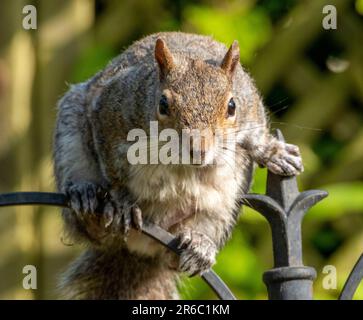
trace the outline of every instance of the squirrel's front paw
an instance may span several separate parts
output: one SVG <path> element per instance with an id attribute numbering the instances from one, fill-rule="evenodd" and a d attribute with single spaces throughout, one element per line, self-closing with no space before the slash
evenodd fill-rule
<path id="1" fill-rule="evenodd" d="M 135 202 L 133 198 L 130 194 L 125 191 L 110 191 L 109 198 L 104 207 L 104 225 L 106 229 L 110 230 L 113 234 L 118 235 L 121 233 L 123 237 L 125 241 L 132 226 L 135 226 L 139 231 L 142 227 L 142 213 L 140 208 Z"/>
<path id="2" fill-rule="evenodd" d="M 105 192 L 102 187 L 96 184 L 89 182 L 80 182 L 74 183 L 72 182 L 67 184 L 65 188 L 65 192 L 69 199 L 69 203 L 70 207 L 75 214 L 75 217 L 78 225 L 93 239 L 98 240 L 104 236 L 104 231 L 99 222 L 100 220 L 98 213 L 97 213 L 99 204 L 104 196 Z"/>
<path id="3" fill-rule="evenodd" d="M 265 166 L 272 172 L 279 175 L 287 176 L 291 176 L 300 174 L 303 170 L 303 166 L 301 157 L 300 152 L 298 147 L 294 145 L 285 143 L 280 141 L 276 141 L 270 148 L 271 153 L 264 161 Z"/>
<path id="4" fill-rule="evenodd" d="M 179 262 L 179 271 L 184 272 L 191 276 L 193 276 L 197 274 L 201 274 L 205 271 L 211 268 L 215 262 L 216 252 L 217 254 L 217 248 L 213 241 L 208 237 L 201 233 L 190 230 L 186 230 L 179 235 L 179 249 L 182 249 Z"/>
<path id="5" fill-rule="evenodd" d="M 82 182 L 80 183 L 70 183 L 65 187 L 65 192 L 69 199 L 71 209 L 75 213 L 78 225 L 87 233 L 89 237 L 96 241 L 100 241 L 108 235 L 116 236 L 121 235 L 126 239 L 132 224 L 140 230 L 142 226 L 142 220 L 141 211 L 127 192 L 120 192 L 112 191 L 108 192 L 100 186 L 89 182 Z"/>
<path id="6" fill-rule="evenodd" d="M 104 193 L 101 187 L 95 184 L 88 182 L 82 182 L 80 183 L 70 183 L 65 187 L 65 192 L 69 199 L 71 209 L 76 213 L 78 218 L 82 221 L 88 218 L 89 215 L 93 215 L 95 213 L 99 203 L 99 198 Z"/>

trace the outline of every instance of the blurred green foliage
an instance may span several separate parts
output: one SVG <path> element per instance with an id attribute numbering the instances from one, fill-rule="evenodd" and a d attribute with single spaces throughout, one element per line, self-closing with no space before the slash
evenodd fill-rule
<path id="1" fill-rule="evenodd" d="M 184 15 L 190 25 L 200 33 L 213 35 L 218 40 L 227 44 L 232 43 L 235 39 L 239 41 L 241 62 L 246 63 L 251 62 L 257 49 L 261 48 L 267 41 L 271 34 L 271 23 L 266 11 L 262 8 L 257 7 L 251 8 L 247 5 L 236 5 L 218 8 L 205 6 L 192 5 L 185 8 Z"/>

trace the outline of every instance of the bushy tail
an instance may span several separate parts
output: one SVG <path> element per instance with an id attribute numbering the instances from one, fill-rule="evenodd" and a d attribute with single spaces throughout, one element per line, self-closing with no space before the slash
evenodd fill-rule
<path id="1" fill-rule="evenodd" d="M 60 287 L 60 294 L 62 299 L 178 299 L 175 273 L 167 269 L 159 258 L 140 257 L 139 255 L 131 253 L 126 249 L 110 250 L 105 251 L 94 249 L 88 249 L 76 259 L 62 276 Z"/>

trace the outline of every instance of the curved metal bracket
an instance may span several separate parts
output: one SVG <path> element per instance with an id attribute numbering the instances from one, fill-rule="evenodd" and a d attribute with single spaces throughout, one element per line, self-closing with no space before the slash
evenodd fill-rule
<path id="1" fill-rule="evenodd" d="M 348 278 L 339 297 L 339 300 L 352 300 L 355 293 L 359 285 L 363 280 L 363 254 L 362 254 L 355 265 Z"/>
<path id="2" fill-rule="evenodd" d="M 25 205 L 46 205 L 62 207 L 68 207 L 69 205 L 68 199 L 64 194 L 58 193 L 36 192 L 16 192 L 14 193 L 0 194 L 0 207 L 4 206 Z M 148 222 L 143 222 L 142 232 L 146 235 L 154 239 L 180 256 L 181 251 L 178 248 L 177 239 L 171 234 L 155 224 Z M 226 285 L 213 270 L 209 270 L 200 275 L 203 279 L 221 300 L 236 300 L 233 294 Z"/>

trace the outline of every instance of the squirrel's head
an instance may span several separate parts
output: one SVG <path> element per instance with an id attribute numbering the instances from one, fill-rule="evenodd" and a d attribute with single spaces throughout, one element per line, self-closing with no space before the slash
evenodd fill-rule
<path id="1" fill-rule="evenodd" d="M 182 53 L 172 53 L 163 40 L 158 38 L 155 45 L 155 57 L 158 67 L 160 85 L 158 89 L 159 93 L 156 97 L 155 113 L 160 127 L 181 130 L 199 130 L 201 134 L 201 144 L 197 151 L 194 146 L 194 152 L 199 152 L 202 160 L 211 161 L 210 157 L 214 158 L 215 148 L 214 137 L 217 130 L 222 133 L 237 126 L 238 107 L 232 93 L 234 75 L 239 63 L 239 47 L 237 41 L 234 41 L 219 64 L 206 62 L 199 59 L 193 59 Z"/>

